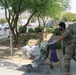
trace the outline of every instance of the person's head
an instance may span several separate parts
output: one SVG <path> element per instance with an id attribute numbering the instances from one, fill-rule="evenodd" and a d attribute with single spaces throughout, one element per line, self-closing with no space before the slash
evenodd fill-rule
<path id="1" fill-rule="evenodd" d="M 59 27 L 61 31 L 67 28 L 66 27 L 66 26 L 64 22 L 60 22 L 59 25 Z"/>

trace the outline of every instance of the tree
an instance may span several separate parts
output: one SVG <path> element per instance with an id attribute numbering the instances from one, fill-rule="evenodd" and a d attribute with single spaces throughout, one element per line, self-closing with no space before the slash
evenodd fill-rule
<path id="1" fill-rule="evenodd" d="M 69 0 L 47 0 L 46 2 L 45 0 L 45 5 L 47 5 L 42 8 L 44 10 L 39 10 L 36 14 L 36 15 L 38 19 L 40 21 L 39 19 L 41 18 L 43 22 L 43 24 L 45 27 L 46 19 L 44 18 L 48 17 L 52 18 L 56 18 L 60 19 L 61 17 L 61 15 L 63 12 L 64 11 L 68 8 L 70 7 L 69 4 Z M 39 21 L 39 24 L 41 23 Z M 42 4 L 42 6 L 43 6 L 43 5 Z"/>
<path id="2" fill-rule="evenodd" d="M 76 21 L 76 14 L 74 13 L 69 12 L 65 12 L 62 16 L 62 19 L 66 21 Z"/>
<path id="3" fill-rule="evenodd" d="M 28 10 L 30 10 L 28 9 L 32 7 L 31 0 L 11 0 L 13 1 L 9 0 L 0 0 L 0 4 L 5 8 L 5 16 L 8 23 L 11 31 L 12 31 L 14 43 L 15 47 L 17 43 L 18 45 L 18 39 L 20 32 L 18 32 L 17 26 L 19 17 L 23 12 Z M 33 14 L 28 18 L 30 19 L 33 15 L 35 12 L 34 10 Z M 28 25 L 29 21 L 29 19 L 27 23 Z M 29 7 L 28 8 L 28 6 L 29 6 Z"/>
<path id="4" fill-rule="evenodd" d="M 4 7 L 5 9 L 5 16 L 8 23 L 11 31 L 12 31 L 14 42 L 15 47 L 17 43 L 18 45 L 18 39 L 20 32 L 18 32 L 17 26 L 19 17 L 24 11 L 28 11 L 32 14 L 29 16 L 27 23 L 23 26 L 26 27 L 27 26 L 30 20 L 36 13 L 40 16 L 44 17 L 48 15 L 48 17 L 51 13 L 51 16 L 56 14 L 60 11 L 62 11 L 65 6 L 63 3 L 69 0 L 0 0 L 0 5 Z"/>
<path id="5" fill-rule="evenodd" d="M 21 6 L 22 2 L 21 4 L 21 0 L 11 0 L 13 1 L 7 0 L 0 0 L 1 5 L 5 8 L 5 16 L 8 23 L 11 31 L 12 31 L 13 37 L 15 43 L 18 43 L 18 38 L 19 34 L 17 30 L 17 24 L 19 17 L 20 13 L 22 12 L 21 9 L 22 7 Z M 22 10 L 23 10 L 24 9 L 22 9 Z"/>

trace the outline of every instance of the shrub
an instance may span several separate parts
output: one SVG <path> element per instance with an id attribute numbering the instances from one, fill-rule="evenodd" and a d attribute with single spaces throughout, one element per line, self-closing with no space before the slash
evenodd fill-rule
<path id="1" fill-rule="evenodd" d="M 53 34 L 58 35 L 62 34 L 61 33 L 61 32 L 57 27 L 53 32 Z"/>
<path id="2" fill-rule="evenodd" d="M 43 31 L 43 27 L 37 27 L 33 30 L 36 32 L 42 32 Z"/>
<path id="3" fill-rule="evenodd" d="M 48 33 L 53 33 L 54 29 L 55 28 L 48 28 Z"/>
<path id="4" fill-rule="evenodd" d="M 7 22 L 6 19 L 0 19 L 0 23 L 3 24 Z"/>
<path id="5" fill-rule="evenodd" d="M 23 26 L 20 26 L 19 28 L 19 32 L 24 33 L 26 32 L 27 28 Z"/>
<path id="6" fill-rule="evenodd" d="M 39 34 L 31 34 L 30 37 L 30 39 L 37 39 L 37 35 Z"/>
<path id="7" fill-rule="evenodd" d="M 59 42 L 55 44 L 56 48 L 57 49 L 61 49 L 61 42 Z"/>
<path id="8" fill-rule="evenodd" d="M 33 28 L 29 28 L 28 31 L 28 32 L 33 33 L 34 31 L 34 29 Z"/>
<path id="9" fill-rule="evenodd" d="M 22 42 L 26 44 L 29 39 L 29 36 L 25 35 L 21 35 L 19 41 Z"/>
<path id="10" fill-rule="evenodd" d="M 49 26 L 49 28 L 53 28 L 53 26 Z"/>

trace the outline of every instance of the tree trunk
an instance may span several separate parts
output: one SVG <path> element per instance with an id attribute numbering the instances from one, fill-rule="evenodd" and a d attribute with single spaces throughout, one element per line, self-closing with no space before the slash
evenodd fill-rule
<path id="1" fill-rule="evenodd" d="M 18 38 L 19 40 L 19 34 L 15 34 L 14 36 L 13 34 L 13 39 L 14 39 L 13 43 L 13 47 L 16 47 L 19 42 Z"/>
<path id="2" fill-rule="evenodd" d="M 39 27 L 41 26 L 40 23 L 39 15 L 38 17 Z"/>

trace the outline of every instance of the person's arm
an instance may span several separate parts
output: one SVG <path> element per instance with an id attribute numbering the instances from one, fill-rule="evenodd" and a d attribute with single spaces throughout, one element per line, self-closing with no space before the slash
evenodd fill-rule
<path id="1" fill-rule="evenodd" d="M 53 44 L 54 44 L 58 42 L 59 42 L 67 37 L 69 37 L 67 36 L 71 33 L 69 32 L 71 31 L 67 30 L 56 40 Z"/>
<path id="2" fill-rule="evenodd" d="M 66 37 L 61 36 L 56 40 L 55 41 L 53 44 L 55 44 L 59 42 L 65 38 Z"/>

